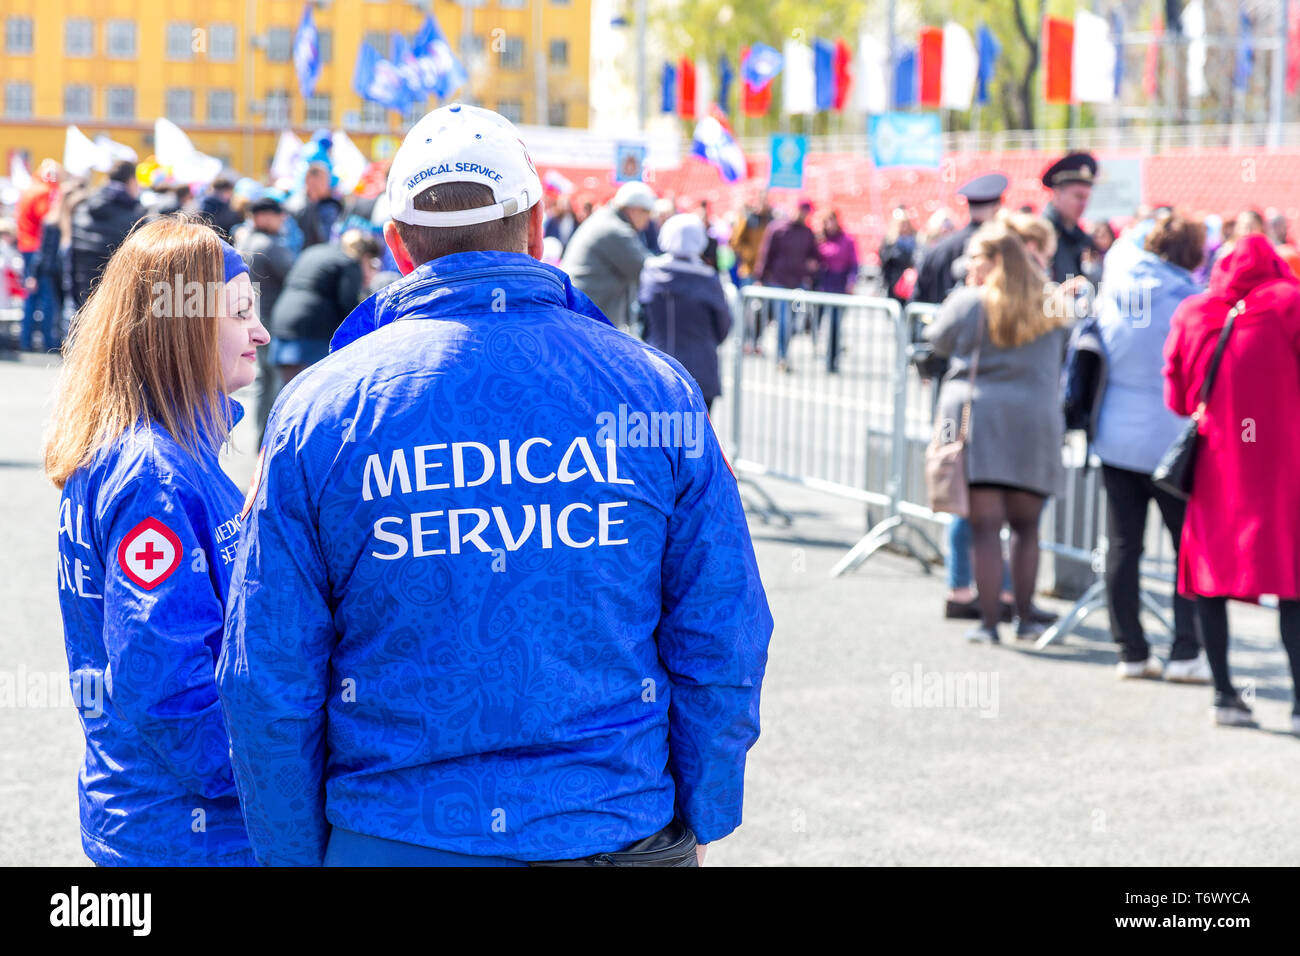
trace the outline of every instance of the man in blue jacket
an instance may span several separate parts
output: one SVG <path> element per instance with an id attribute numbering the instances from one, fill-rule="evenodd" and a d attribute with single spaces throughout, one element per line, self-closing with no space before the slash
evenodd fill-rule
<path id="1" fill-rule="evenodd" d="M 759 734 L 759 692 L 772 624 L 734 478 L 711 429 L 700 392 L 677 362 L 611 326 L 562 271 L 542 264 L 542 186 L 514 126 L 491 111 L 454 104 L 427 114 L 408 134 L 389 173 L 386 239 L 405 276 L 362 304 L 339 328 L 328 356 L 285 388 L 272 414 L 233 579 L 218 685 L 232 740 L 232 759 L 253 847 L 262 864 L 520 865 L 682 845 L 693 832 L 702 846 L 741 824 L 745 756 Z"/>

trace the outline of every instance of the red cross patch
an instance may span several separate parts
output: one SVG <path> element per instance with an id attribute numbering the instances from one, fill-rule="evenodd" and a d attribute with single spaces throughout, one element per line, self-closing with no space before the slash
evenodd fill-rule
<path id="1" fill-rule="evenodd" d="M 135 526 L 120 543 L 117 553 L 119 565 L 129 579 L 145 590 L 151 590 L 172 574 L 181 563 L 183 548 L 179 537 L 163 523 L 152 517 L 148 517 Z"/>

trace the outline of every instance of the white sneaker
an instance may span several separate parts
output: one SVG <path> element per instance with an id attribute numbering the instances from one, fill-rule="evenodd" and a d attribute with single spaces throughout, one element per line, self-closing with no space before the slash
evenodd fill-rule
<path id="1" fill-rule="evenodd" d="M 1237 696 L 1232 698 L 1216 693 L 1214 705 L 1211 711 L 1212 720 L 1214 724 L 1222 726 L 1235 726 L 1254 727 L 1258 726 L 1249 707 Z"/>
<path id="2" fill-rule="evenodd" d="M 1212 684 L 1212 675 L 1206 655 L 1202 650 L 1194 659 L 1180 660 L 1171 660 L 1166 663 L 1164 669 L 1164 677 L 1165 681 L 1194 684 Z"/>
<path id="3" fill-rule="evenodd" d="M 1159 679 L 1163 671 L 1160 659 L 1151 654 L 1146 660 L 1136 662 L 1120 661 L 1117 665 L 1117 675 L 1119 679 Z"/>

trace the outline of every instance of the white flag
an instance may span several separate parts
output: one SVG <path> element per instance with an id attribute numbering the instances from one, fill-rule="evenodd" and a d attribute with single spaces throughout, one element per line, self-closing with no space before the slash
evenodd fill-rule
<path id="1" fill-rule="evenodd" d="M 978 71 L 978 56 L 971 36 L 968 31 L 957 23 L 950 21 L 944 25 L 941 73 L 941 91 L 940 104 L 941 108 L 969 110 L 973 101 Z"/>
<path id="2" fill-rule="evenodd" d="M 816 88 L 814 58 L 812 46 L 793 40 L 787 40 L 784 45 L 783 92 L 782 112 L 786 115 L 799 114 L 812 114 L 816 112 Z"/>
<path id="3" fill-rule="evenodd" d="M 26 190 L 31 184 L 32 178 L 20 154 L 15 153 L 11 155 L 9 178 L 11 186 L 19 192 Z"/>
<path id="4" fill-rule="evenodd" d="M 155 135 L 154 154 L 160 165 L 171 168 L 173 178 L 177 183 L 198 184 L 209 184 L 220 175 L 223 165 L 220 159 L 206 155 L 196 149 L 185 133 L 175 124 L 163 117 L 155 121 Z"/>
<path id="5" fill-rule="evenodd" d="M 68 125 L 66 132 L 63 165 L 69 174 L 76 177 L 86 177 L 91 171 L 101 169 L 103 158 L 101 149 L 74 125 Z"/>
<path id="6" fill-rule="evenodd" d="M 864 32 L 859 35 L 857 58 L 857 75 L 854 80 L 856 104 L 859 111 L 878 115 L 888 111 L 888 50 L 886 44 L 871 34 Z"/>
<path id="7" fill-rule="evenodd" d="M 360 181 L 368 164 L 365 156 L 341 128 L 332 133 L 332 144 L 330 152 L 333 172 L 338 177 L 338 188 L 343 195 L 350 195 Z"/>
<path id="8" fill-rule="evenodd" d="M 1192 0 L 1184 10 L 1182 17 L 1183 32 L 1189 41 L 1187 51 L 1187 81 L 1189 98 L 1203 97 L 1207 94 L 1208 88 L 1205 73 L 1207 59 L 1206 30 L 1204 9 L 1200 0 Z"/>
<path id="9" fill-rule="evenodd" d="M 285 178 L 292 178 L 295 172 L 298 159 L 302 152 L 305 144 L 289 131 L 284 129 L 280 136 L 275 153 L 270 166 L 270 171 L 273 181 Z"/>
<path id="10" fill-rule="evenodd" d="M 714 98 L 714 90 L 712 74 L 707 60 L 702 58 L 695 61 L 696 79 L 695 115 L 697 120 L 710 115 L 710 107 Z"/>
<path id="11" fill-rule="evenodd" d="M 1114 78 L 1116 58 L 1116 48 L 1110 33 L 1110 26 L 1105 18 L 1081 9 L 1076 14 L 1074 29 L 1072 84 L 1074 100 L 1078 102 L 1106 103 L 1115 101 Z"/>
<path id="12" fill-rule="evenodd" d="M 128 146 L 114 141 L 104 134 L 98 134 L 94 141 L 101 153 L 102 166 L 98 167 L 100 171 L 107 172 L 113 162 L 120 160 L 127 160 L 133 163 L 138 163 L 138 156 L 135 150 Z"/>

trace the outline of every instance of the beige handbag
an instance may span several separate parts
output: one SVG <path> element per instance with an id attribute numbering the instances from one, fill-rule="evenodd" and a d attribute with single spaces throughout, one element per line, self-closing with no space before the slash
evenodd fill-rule
<path id="1" fill-rule="evenodd" d="M 970 392 L 962 410 L 960 428 L 955 440 L 943 442 L 942 428 L 937 427 L 925 454 L 925 477 L 930 508 L 935 513 L 945 512 L 964 518 L 969 516 L 969 488 L 965 453 L 973 395 L 984 326 L 984 315 L 981 309 L 976 348 L 972 357 L 970 372 Z M 937 421 L 936 425 L 941 426 L 942 422 Z"/>

